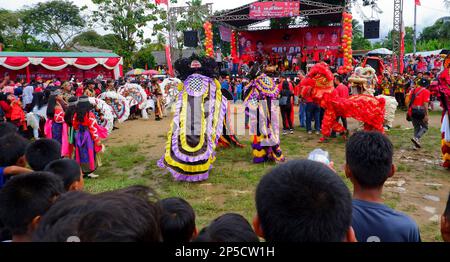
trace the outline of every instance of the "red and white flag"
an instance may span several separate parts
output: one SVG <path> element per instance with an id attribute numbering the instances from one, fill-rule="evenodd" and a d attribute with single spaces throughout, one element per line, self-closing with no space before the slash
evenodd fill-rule
<path id="1" fill-rule="evenodd" d="M 415 5 L 420 6 L 421 6 L 421 4 L 420 0 L 415 0 Z"/>
<path id="2" fill-rule="evenodd" d="M 168 0 L 155 0 L 156 5 L 160 5 L 163 4 L 168 5 Z M 416 0 L 416 4 L 417 2 L 419 0 Z"/>

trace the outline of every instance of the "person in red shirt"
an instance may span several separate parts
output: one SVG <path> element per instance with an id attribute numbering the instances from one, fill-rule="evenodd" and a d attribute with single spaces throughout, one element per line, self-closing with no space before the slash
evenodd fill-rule
<path id="1" fill-rule="evenodd" d="M 343 83 L 343 79 L 341 75 L 335 75 L 334 82 L 336 87 L 335 88 L 333 91 L 332 95 L 336 97 L 344 98 L 348 98 L 349 96 L 349 88 L 345 85 Z M 341 120 L 344 127 L 347 131 L 347 121 L 345 117 L 339 116 L 336 120 L 338 123 L 340 119 Z M 336 137 L 335 131 L 334 133 L 333 131 L 331 137 Z"/>
<path id="2" fill-rule="evenodd" d="M 417 149 L 421 147 L 420 138 L 427 132 L 428 128 L 428 108 L 430 100 L 430 92 L 427 88 L 429 85 L 429 80 L 423 79 L 419 81 L 419 86 L 411 91 L 410 95 L 411 99 L 408 110 L 408 115 L 411 117 L 414 128 L 414 136 L 411 140 Z"/>
<path id="3" fill-rule="evenodd" d="M 328 45 L 324 53 L 323 58 L 324 62 L 328 64 L 329 65 L 331 65 L 332 53 L 329 46 Z"/>
<path id="4" fill-rule="evenodd" d="M 442 68 L 442 62 L 440 58 L 436 58 L 434 62 L 434 68 L 438 70 L 438 73 Z"/>
<path id="5" fill-rule="evenodd" d="M 313 61 L 314 63 L 318 63 L 320 60 L 320 51 L 318 49 L 317 44 L 314 48 L 313 53 Z"/>
<path id="6" fill-rule="evenodd" d="M 301 70 L 302 68 L 303 72 L 306 72 L 306 69 L 308 57 L 307 48 L 305 47 L 303 47 L 301 54 Z"/>

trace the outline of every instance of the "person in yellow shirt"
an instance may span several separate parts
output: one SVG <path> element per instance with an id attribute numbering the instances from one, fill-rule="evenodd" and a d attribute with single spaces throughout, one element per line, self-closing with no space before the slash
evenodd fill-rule
<path id="1" fill-rule="evenodd" d="M 394 85 L 395 91 L 394 89 L 395 97 L 399 105 L 399 107 L 404 109 L 406 107 L 405 102 L 405 88 L 406 82 L 403 76 L 398 75 L 395 80 Z"/>

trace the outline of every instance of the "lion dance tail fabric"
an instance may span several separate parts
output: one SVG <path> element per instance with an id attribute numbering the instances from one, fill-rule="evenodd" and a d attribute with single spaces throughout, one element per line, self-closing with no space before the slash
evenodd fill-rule
<path id="1" fill-rule="evenodd" d="M 252 135 L 253 163 L 261 163 L 269 161 L 284 162 L 285 158 L 280 147 L 278 116 L 279 112 L 278 107 L 274 102 L 276 101 L 279 91 L 272 79 L 263 74 L 250 82 L 247 88 L 249 90 L 245 98 L 244 103 L 249 109 L 250 131 Z"/>
<path id="2" fill-rule="evenodd" d="M 223 131 L 224 118 L 227 108 L 227 100 L 222 94 L 219 82 L 203 75 L 197 74 L 192 74 L 184 81 L 184 90 L 179 93 L 175 113 L 168 136 L 165 155 L 158 162 L 159 166 L 170 171 L 175 180 L 179 181 L 194 182 L 204 181 L 208 178 L 210 169 L 215 160 L 215 151 L 219 138 Z"/>

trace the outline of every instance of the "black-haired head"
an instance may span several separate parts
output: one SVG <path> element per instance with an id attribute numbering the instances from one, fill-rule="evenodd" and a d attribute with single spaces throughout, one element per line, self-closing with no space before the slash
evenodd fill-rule
<path id="1" fill-rule="evenodd" d="M 249 72 L 246 74 L 246 78 L 252 80 L 256 78 L 262 74 L 263 70 L 262 65 L 261 65 L 257 62 L 250 62 L 249 64 L 250 68 Z"/>
<path id="2" fill-rule="evenodd" d="M 189 76 L 196 73 L 212 78 L 216 78 L 219 74 L 219 69 L 217 64 L 213 58 L 205 57 L 201 57 L 194 53 L 193 53 L 191 57 L 187 58 L 181 58 L 175 62 L 175 69 L 179 78 L 184 81 Z"/>

